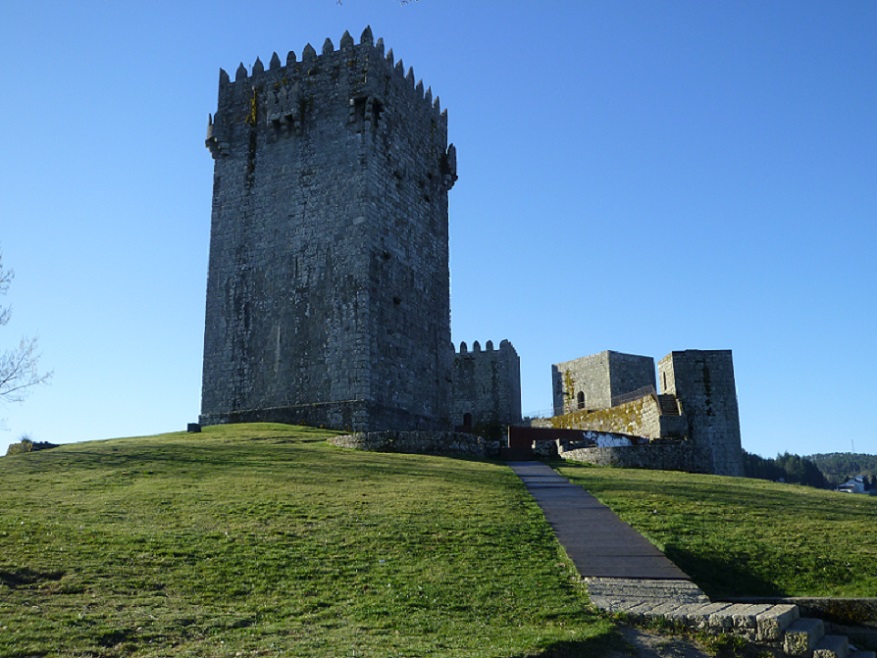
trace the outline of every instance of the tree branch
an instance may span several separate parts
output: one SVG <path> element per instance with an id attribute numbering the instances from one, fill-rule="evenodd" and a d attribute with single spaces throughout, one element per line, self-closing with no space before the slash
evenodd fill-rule
<path id="1" fill-rule="evenodd" d="M 51 372 L 41 374 L 38 370 L 37 365 L 39 358 L 37 350 L 37 340 L 33 338 L 29 339 L 23 338 L 16 349 L 8 350 L 0 353 L 0 403 L 12 403 L 22 401 L 26 396 L 26 389 L 47 382 L 52 376 Z M 4 269 L 2 265 L 2 253 L 0 253 L 0 295 L 5 294 L 14 275 L 13 271 Z M 12 310 L 8 307 L 0 306 L 0 326 L 6 325 L 10 318 Z"/>

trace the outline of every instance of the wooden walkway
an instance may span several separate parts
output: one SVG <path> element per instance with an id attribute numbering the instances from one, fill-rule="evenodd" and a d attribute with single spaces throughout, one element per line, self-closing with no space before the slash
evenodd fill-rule
<path id="1" fill-rule="evenodd" d="M 509 462 L 514 472 L 518 475 L 541 508 L 561 543 L 582 577 L 664 580 L 690 580 L 690 578 L 641 535 L 619 518 L 616 514 L 579 486 L 574 485 L 540 461 Z"/>

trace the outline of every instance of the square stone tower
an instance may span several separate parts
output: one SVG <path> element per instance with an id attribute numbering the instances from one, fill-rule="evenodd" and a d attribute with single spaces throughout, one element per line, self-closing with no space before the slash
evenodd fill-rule
<path id="1" fill-rule="evenodd" d="M 644 396 L 649 388 L 654 392 L 655 384 L 655 366 L 653 357 L 634 355 L 607 350 L 596 354 L 552 365 L 553 414 L 559 415 L 582 409 L 607 409 L 618 403 L 617 398 L 640 391 Z"/>
<path id="2" fill-rule="evenodd" d="M 241 64 L 233 81 L 221 69 L 217 112 L 210 119 L 206 143 L 215 161 L 203 371 L 201 423 L 278 421 L 360 431 L 395 429 L 449 429 L 452 349 L 450 338 L 448 226 L 448 192 L 456 179 L 455 149 L 447 144 L 447 113 L 415 77 L 366 28 L 358 45 L 346 32 L 337 50 L 328 38 L 319 55 L 308 43 L 299 62 L 291 51 L 283 64 L 275 52 L 267 69 L 257 58 L 250 74 Z"/>
<path id="3" fill-rule="evenodd" d="M 453 365 L 453 393 L 452 416 L 455 426 L 465 431 L 487 429 L 491 426 L 505 426 L 521 422 L 521 398 L 520 359 L 513 345 L 507 340 L 501 340 L 499 349 L 495 349 L 492 341 L 488 340 L 484 351 L 478 341 L 474 342 L 471 352 L 465 342 L 461 342 L 459 352 L 455 354 Z"/>
<path id="4" fill-rule="evenodd" d="M 661 392 L 676 396 L 689 425 L 689 439 L 704 461 L 705 471 L 721 475 L 743 476 L 743 461 L 737 396 L 732 354 L 731 350 L 686 350 L 672 352 L 659 361 L 658 367 Z"/>

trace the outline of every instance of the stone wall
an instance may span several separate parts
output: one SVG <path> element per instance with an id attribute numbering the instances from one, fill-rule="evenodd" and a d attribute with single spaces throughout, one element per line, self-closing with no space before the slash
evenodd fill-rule
<path id="1" fill-rule="evenodd" d="M 455 425 L 467 428 L 476 428 L 488 425 L 511 425 L 521 421 L 521 399 L 520 362 L 517 352 L 509 341 L 503 339 L 497 351 L 489 340 L 484 351 L 477 340 L 470 351 L 464 341 L 454 357 L 453 368 L 452 418 Z"/>
<path id="2" fill-rule="evenodd" d="M 202 421 L 210 420 L 209 424 L 264 422 L 275 422 L 315 427 L 334 428 L 356 428 L 358 418 L 377 418 L 392 419 L 394 426 L 416 428 L 422 422 L 422 418 L 412 415 L 407 415 L 404 411 L 394 408 L 382 407 L 374 403 L 362 400 L 347 400 L 334 402 L 315 403 L 281 407 L 234 411 L 215 416 L 201 416 Z"/>
<path id="3" fill-rule="evenodd" d="M 710 464 L 709 471 L 717 474 L 743 476 L 743 465 L 739 418 L 732 354 L 730 350 L 687 350 L 671 352 L 659 362 L 659 381 L 663 392 L 675 395 L 680 402 L 682 412 L 688 420 L 689 438 L 707 457 Z"/>
<path id="4" fill-rule="evenodd" d="M 257 59 L 250 73 L 241 65 L 233 79 L 220 70 L 218 109 L 209 123 L 207 145 L 215 161 L 204 349 L 201 422 L 205 424 L 251 419 L 299 422 L 342 429 L 450 429 L 451 361 L 448 250 L 448 191 L 456 180 L 455 149 L 447 144 L 447 116 L 429 91 L 366 30 L 357 45 L 346 32 L 337 49 L 328 38 L 319 53 L 306 45 L 299 61 L 293 52 L 282 62 L 275 52 L 267 68 Z"/>
<path id="5" fill-rule="evenodd" d="M 472 434 L 451 432 L 403 431 L 386 431 L 380 432 L 358 433 L 330 438 L 329 443 L 336 446 L 369 451 L 403 453 L 411 454 L 458 455 L 489 458 L 499 457 L 500 445 L 498 441 L 489 441 Z"/>
<path id="6" fill-rule="evenodd" d="M 689 472 L 710 472 L 709 465 L 704 457 L 691 442 L 683 440 L 671 442 L 652 442 L 648 444 L 611 447 L 595 447 L 579 448 L 560 452 L 559 456 L 565 460 L 587 463 L 603 466 L 611 466 L 627 468 L 641 468 L 661 470 L 675 470 Z"/>
<path id="7" fill-rule="evenodd" d="M 558 415 L 581 409 L 604 409 L 612 406 L 614 397 L 627 394 L 650 386 L 654 391 L 655 379 L 655 367 L 653 358 L 610 351 L 605 351 L 600 353 L 552 365 L 552 386 L 554 414 Z"/>
<path id="8" fill-rule="evenodd" d="M 583 429 L 626 434 L 654 439 L 670 437 L 684 437 L 687 433 L 687 426 L 684 416 L 662 416 L 657 398 L 651 394 L 609 409 L 575 411 L 540 421 L 540 425 L 565 429 Z"/>

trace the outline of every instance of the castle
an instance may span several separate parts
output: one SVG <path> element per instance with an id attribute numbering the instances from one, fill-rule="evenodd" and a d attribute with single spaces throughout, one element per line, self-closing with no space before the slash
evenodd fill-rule
<path id="1" fill-rule="evenodd" d="M 552 370 L 554 417 L 534 423 L 544 428 L 586 430 L 600 434 L 620 435 L 621 442 L 611 446 L 599 446 L 596 437 L 589 442 L 593 445 L 576 447 L 566 457 L 589 462 L 704 472 L 726 475 L 744 475 L 736 387 L 731 350 L 686 350 L 672 352 L 659 361 L 657 370 L 660 388 L 655 387 L 655 366 L 653 358 L 609 351 L 553 365 Z"/>
<path id="2" fill-rule="evenodd" d="M 201 424 L 267 421 L 319 426 L 356 432 L 486 432 L 521 422 L 520 360 L 507 339 L 498 346 L 461 343 L 457 352 L 451 342 L 448 228 L 448 194 L 457 179 L 455 147 L 447 141 L 447 114 L 431 91 L 366 28 L 357 44 L 346 31 L 338 48 L 327 38 L 319 55 L 309 43 L 299 58 L 291 51 L 283 63 L 275 52 L 266 68 L 258 58 L 249 73 L 242 63 L 233 78 L 220 69 L 217 111 L 209 117 L 206 145 L 215 160 L 203 364 Z M 734 437 L 723 435 L 715 414 L 731 423 L 737 417 L 732 364 L 719 353 L 703 357 L 674 352 L 661 370 L 664 393 L 654 398 L 664 405 L 654 437 L 685 436 L 697 444 L 710 470 L 735 474 Z M 617 407 L 619 397 L 655 384 L 653 359 L 607 352 L 554 367 L 555 426 L 588 428 L 597 410 Z M 666 400 L 675 395 L 686 400 L 686 422 L 670 419 Z M 652 431 L 639 422 L 637 431 Z"/>
<path id="3" fill-rule="evenodd" d="M 283 64 L 275 52 L 267 68 L 257 58 L 250 73 L 241 64 L 233 80 L 221 69 L 217 112 L 209 118 L 206 144 L 215 162 L 204 346 L 201 423 L 277 421 L 359 431 L 390 430 L 450 430 L 455 423 L 517 420 L 504 411 L 463 399 L 463 390 L 475 391 L 475 384 L 454 380 L 454 374 L 479 376 L 481 366 L 470 369 L 471 356 L 454 352 L 450 334 L 448 194 L 457 178 L 455 148 L 447 143 L 447 112 L 415 76 L 366 27 L 358 44 L 345 32 L 338 49 L 327 38 L 319 55 L 309 43 L 298 60 L 291 51 Z"/>

